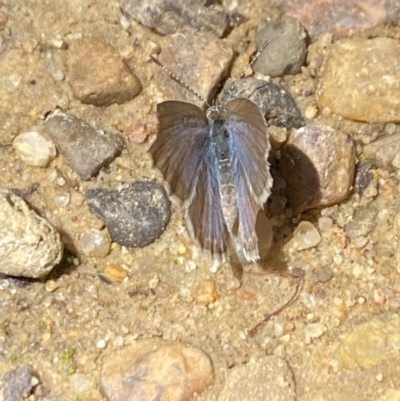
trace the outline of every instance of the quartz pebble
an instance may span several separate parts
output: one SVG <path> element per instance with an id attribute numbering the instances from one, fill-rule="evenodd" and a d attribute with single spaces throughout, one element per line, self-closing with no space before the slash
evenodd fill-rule
<path id="1" fill-rule="evenodd" d="M 321 241 L 321 237 L 318 231 L 313 224 L 307 221 L 302 221 L 297 227 L 294 232 L 294 239 L 297 245 L 297 250 L 302 250 L 311 248 L 317 245 Z"/>
<path id="2" fill-rule="evenodd" d="M 106 256 L 109 252 L 111 247 L 111 242 L 109 236 L 107 232 L 94 229 L 87 229 L 80 235 L 79 240 L 79 245 L 81 250 L 86 256 L 95 257 L 102 257 Z"/>
<path id="3" fill-rule="evenodd" d="M 52 159 L 53 160 L 56 156 L 56 149 L 54 144 L 39 133 L 34 131 L 24 132 L 15 137 L 13 142 L 13 146 L 19 156 L 27 165 L 39 167 L 46 167 Z"/>

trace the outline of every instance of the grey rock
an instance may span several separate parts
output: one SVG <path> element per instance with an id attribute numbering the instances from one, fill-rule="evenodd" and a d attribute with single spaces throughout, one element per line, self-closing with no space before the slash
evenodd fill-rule
<path id="1" fill-rule="evenodd" d="M 104 359 L 100 383 L 101 391 L 108 401 L 150 401 L 154 400 L 167 401 L 190 401 L 196 392 L 198 394 L 208 387 L 213 378 L 213 368 L 210 358 L 200 349 L 183 345 L 178 343 L 162 342 L 155 339 L 145 339 L 136 341 L 133 345 L 127 346 L 115 352 Z"/>
<path id="2" fill-rule="evenodd" d="M 75 97 L 83 103 L 92 104 L 96 106 L 108 106 L 115 103 L 121 104 L 134 98 L 141 91 L 141 85 L 139 80 L 124 62 L 114 48 L 102 37 L 88 37 L 71 41 L 69 48 L 67 62 L 71 88 Z"/>
<path id="3" fill-rule="evenodd" d="M 23 199 L 9 191 L 0 189 L 0 273 L 9 275 L 36 278 L 44 276 L 50 272 L 52 268 L 60 262 L 63 252 L 63 246 L 61 242 L 60 235 L 50 223 L 30 209 Z"/>
<path id="4" fill-rule="evenodd" d="M 27 367 L 21 367 L 7 372 L 2 379 L 4 388 L 3 393 L 4 401 L 20 401 L 21 399 L 26 397 L 30 394 L 32 387 L 31 380 L 32 382 L 32 372 L 31 368 L 26 366 Z"/>
<path id="5" fill-rule="evenodd" d="M 221 102 L 224 103 L 235 98 L 244 97 L 248 98 L 258 105 L 260 109 L 266 118 L 267 124 L 287 128 L 289 131 L 292 127 L 297 128 L 303 127 L 305 123 L 300 111 L 291 95 L 281 86 L 271 81 L 265 81 L 252 78 L 245 78 L 234 82 L 225 89 L 221 98 Z"/>
<path id="6" fill-rule="evenodd" d="M 149 28 L 153 28 L 161 34 L 172 34 L 188 26 L 200 31 L 209 32 L 218 37 L 222 36 L 228 25 L 228 16 L 220 5 L 215 1 L 195 0 L 119 0 L 120 6 L 123 11 Z"/>
<path id="7" fill-rule="evenodd" d="M 351 136 L 345 133 L 339 132 L 327 126 L 302 127 L 295 136 L 290 138 L 282 149 L 279 172 L 285 180 L 287 185 L 286 192 L 290 207 L 299 212 L 312 208 L 326 206 L 338 203 L 347 197 L 352 187 L 355 169 L 355 147 Z"/>
<path id="8" fill-rule="evenodd" d="M 292 370 L 289 365 L 284 359 L 273 356 L 269 356 L 259 360 L 250 362 L 248 364 L 235 367 L 230 371 L 224 387 L 217 401 L 262 401 L 266 400 L 271 401 L 296 401 L 296 387 Z"/>
<path id="9" fill-rule="evenodd" d="M 205 99 L 210 101 L 215 95 L 221 80 L 229 70 L 229 66 L 233 57 L 233 52 L 231 46 L 227 41 L 215 38 L 212 34 L 208 33 L 184 32 L 186 33 L 178 33 L 164 37 L 160 44 L 161 48 L 161 53 L 158 59 L 178 77 Z M 200 100 L 180 83 L 172 79 L 166 72 L 159 68 L 155 76 L 157 88 L 163 92 L 165 100 L 177 100 L 190 102 L 203 106 L 204 102 Z"/>
<path id="10" fill-rule="evenodd" d="M 164 188 L 155 182 L 147 181 L 138 181 L 121 190 L 101 189 L 89 189 L 86 193 L 86 200 L 92 212 L 99 218 L 104 221 L 113 241 L 127 247 L 143 247 L 151 243 L 161 235 L 170 219 L 170 202 Z"/>
<path id="11" fill-rule="evenodd" d="M 45 122 L 45 127 L 47 135 L 55 144 L 58 150 L 66 159 L 76 173 L 84 180 L 88 180 L 99 172 L 101 168 L 110 164 L 121 151 L 123 147 L 124 143 L 123 139 L 118 135 L 96 130 L 83 120 L 63 112 L 57 110 L 49 115 Z"/>
<path id="12" fill-rule="evenodd" d="M 392 170 L 400 168 L 400 133 L 394 134 L 378 140 L 364 146 L 363 152 L 366 158 L 377 167 L 388 169 Z"/>
<path id="13" fill-rule="evenodd" d="M 269 42 L 268 46 L 258 58 L 253 66 L 254 70 L 271 77 L 277 77 L 285 75 L 294 75 L 300 72 L 305 62 L 307 47 L 306 41 L 307 35 L 305 29 L 298 20 L 288 17 L 283 17 L 276 20 L 269 22 L 256 33 L 255 41 L 260 49 L 267 40 Z"/>
<path id="14" fill-rule="evenodd" d="M 372 231 L 376 225 L 376 218 L 379 212 L 379 207 L 376 207 L 374 203 L 365 206 L 363 205 L 358 207 L 355 212 L 351 220 L 345 227 L 345 231 L 348 237 L 352 239 L 362 236 L 367 237 Z"/>

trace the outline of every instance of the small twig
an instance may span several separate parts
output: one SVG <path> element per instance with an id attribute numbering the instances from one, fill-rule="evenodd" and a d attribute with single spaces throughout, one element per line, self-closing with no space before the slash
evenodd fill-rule
<path id="1" fill-rule="evenodd" d="M 261 327 L 269 321 L 271 317 L 275 316 L 282 312 L 282 311 L 296 300 L 301 291 L 303 283 L 303 278 L 299 278 L 301 279 L 297 283 L 295 291 L 292 297 L 283 305 L 275 311 L 265 316 L 263 320 L 262 320 L 253 327 L 250 329 L 248 331 L 249 336 L 254 336 Z"/>

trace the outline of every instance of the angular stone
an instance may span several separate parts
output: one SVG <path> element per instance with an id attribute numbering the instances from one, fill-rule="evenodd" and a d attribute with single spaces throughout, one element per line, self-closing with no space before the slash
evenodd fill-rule
<path id="1" fill-rule="evenodd" d="M 97 174 L 102 167 L 109 165 L 122 150 L 124 143 L 123 139 L 118 135 L 96 130 L 84 121 L 76 117 L 57 110 L 48 117 L 45 122 L 46 133 L 55 144 L 58 150 L 66 159 L 74 171 L 84 180 L 88 180 L 93 176 Z"/>
<path id="2" fill-rule="evenodd" d="M 86 193 L 86 200 L 92 212 L 103 221 L 110 233 L 112 240 L 126 247 L 143 247 L 151 243 L 161 235 L 169 221 L 170 217 L 170 201 L 163 187 L 155 182 L 147 181 L 138 181 L 120 190 L 105 189 L 107 188 L 89 189 Z"/>
<path id="3" fill-rule="evenodd" d="M 61 242 L 59 233 L 51 226 L 49 222 L 30 209 L 23 199 L 17 196 L 10 191 L 0 189 L 0 273 L 9 275 L 36 278 L 44 276 L 51 271 L 53 267 L 59 263 L 62 257 L 63 251 L 63 246 Z"/>
<path id="4" fill-rule="evenodd" d="M 296 401 L 296 387 L 292 370 L 285 360 L 274 356 L 269 356 L 256 361 L 252 361 L 245 365 L 238 366 L 231 369 L 223 389 L 217 401 L 259 401 L 263 400 L 274 401 Z"/>
<path id="5" fill-rule="evenodd" d="M 283 87 L 271 81 L 264 81 L 249 77 L 236 81 L 229 85 L 224 90 L 221 97 L 221 102 L 225 103 L 235 98 L 244 97 L 248 98 L 257 104 L 266 119 L 268 125 L 283 127 L 289 130 L 292 128 L 301 128 L 305 123 L 300 111 L 293 98 Z"/>
<path id="6" fill-rule="evenodd" d="M 202 34 L 187 32 L 186 34 L 178 33 L 164 37 L 161 43 L 161 52 L 159 59 L 163 64 L 206 100 L 210 100 L 214 97 L 220 81 L 227 74 L 228 68 L 233 56 L 233 52 L 228 42 L 215 38 L 211 33 L 202 33 Z M 175 81 L 163 70 L 159 68 L 156 74 L 156 78 L 157 88 L 162 91 L 165 100 L 179 100 L 194 103 L 203 107 L 204 103 L 181 84 Z"/>
<path id="7" fill-rule="evenodd" d="M 120 7 L 123 11 L 137 20 L 147 27 L 153 28 L 158 32 L 165 35 L 174 33 L 188 26 L 200 31 L 209 32 L 213 33 L 216 37 L 221 37 L 228 26 L 228 16 L 220 5 L 216 1 L 194 0 L 174 0 L 172 4 L 169 0 L 119 0 Z"/>
<path id="8" fill-rule="evenodd" d="M 32 387 L 31 380 L 32 382 L 32 371 L 30 367 L 26 366 L 27 367 L 22 367 L 9 371 L 4 375 L 3 380 L 4 392 L 3 390 L 4 401 L 20 401 L 21 399 L 26 397 L 30 394 Z"/>
<path id="9" fill-rule="evenodd" d="M 356 326 L 351 332 L 347 334 L 339 346 L 338 353 L 343 369 L 350 369 L 358 367 L 365 369 L 371 368 L 389 360 L 398 358 L 398 350 L 400 346 L 400 318 L 398 313 L 387 313 L 370 317 L 369 320 Z"/>
<path id="10" fill-rule="evenodd" d="M 102 37 L 88 37 L 72 41 L 69 47 L 67 60 L 67 64 L 70 80 L 71 89 L 75 97 L 83 103 L 92 104 L 96 106 L 108 106 L 115 103 L 121 104 L 134 98 L 141 91 L 141 85 L 139 80 L 124 62 L 114 48 Z"/>
<path id="11" fill-rule="evenodd" d="M 260 54 L 253 66 L 254 70 L 271 77 L 277 77 L 285 75 L 294 75 L 300 72 L 305 61 L 307 48 L 306 40 L 307 36 L 305 29 L 298 20 L 288 17 L 283 17 L 266 23 L 265 26 L 260 28 L 256 34 L 255 41 L 260 49 L 267 40 L 269 43 L 267 49 Z"/>
<path id="12" fill-rule="evenodd" d="M 282 149 L 280 168 L 280 173 L 287 183 L 286 193 L 290 207 L 299 212 L 307 209 L 335 204 L 346 198 L 352 186 L 355 169 L 355 148 L 352 138 L 347 134 L 335 130 L 326 126 L 314 127 L 310 126 L 299 129 L 296 136 L 290 138 L 286 145 Z"/>
<path id="13" fill-rule="evenodd" d="M 210 358 L 200 349 L 176 343 L 161 342 L 153 339 L 137 340 L 133 345 L 120 349 L 104 359 L 100 383 L 101 391 L 108 401 L 149 401 L 153 400 L 166 401 L 190 401 L 195 393 L 199 394 L 209 386 L 213 378 L 213 368 Z"/>
<path id="14" fill-rule="evenodd" d="M 370 40 L 364 39 L 356 39 L 349 41 L 341 41 L 332 45 L 328 56 L 325 62 L 322 76 L 316 94 L 320 108 L 329 108 L 333 113 L 349 119 L 367 122 L 394 122 L 399 121 L 400 109 L 400 41 L 389 38 L 375 38 Z"/>
<path id="15" fill-rule="evenodd" d="M 368 161 L 372 162 L 376 166 L 381 168 L 388 169 L 392 170 L 400 168 L 400 166 L 398 163 L 398 159 L 400 156 L 400 134 L 394 134 L 378 140 L 364 146 L 363 152 Z"/>

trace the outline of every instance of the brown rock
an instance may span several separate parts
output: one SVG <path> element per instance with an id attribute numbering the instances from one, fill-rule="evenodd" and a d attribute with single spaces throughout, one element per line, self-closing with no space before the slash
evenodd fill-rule
<path id="1" fill-rule="evenodd" d="M 298 134 L 290 139 L 282 149 L 280 173 L 287 183 L 287 194 L 289 205 L 297 212 L 316 207 L 331 205 L 339 202 L 346 198 L 352 186 L 355 168 L 355 153 L 354 144 L 350 136 L 326 126 L 319 127 L 305 127 L 298 130 Z"/>
<path id="2" fill-rule="evenodd" d="M 122 60 L 114 48 L 102 37 L 88 37 L 71 42 L 68 53 L 67 64 L 70 77 L 70 83 L 72 91 L 75 97 L 84 103 L 91 104 L 98 106 L 108 106 L 115 103 L 121 104 L 130 100 L 138 94 L 141 89 L 141 85 L 139 80 Z"/>
<path id="3" fill-rule="evenodd" d="M 292 401 L 296 400 L 296 388 L 292 371 L 287 362 L 283 359 L 273 356 L 269 356 L 259 360 L 251 362 L 245 365 L 234 367 L 230 372 L 224 387 L 217 401 L 262 401 L 266 400 L 271 401 Z"/>
<path id="4" fill-rule="evenodd" d="M 161 53 L 159 57 L 160 61 L 178 77 L 182 80 L 206 100 L 212 99 L 215 94 L 220 80 L 227 74 L 229 65 L 233 56 L 233 52 L 230 45 L 226 41 L 216 38 L 212 34 L 206 33 L 199 34 L 198 33 L 178 33 L 164 37 L 161 43 Z M 181 84 L 175 81 L 163 70 L 159 69 L 156 76 L 157 88 L 162 91 L 165 100 L 178 100 L 191 102 L 202 106 L 204 103 Z"/>
<path id="5" fill-rule="evenodd" d="M 213 378 L 213 369 L 211 361 L 207 355 L 198 348 L 188 347 L 181 344 L 162 342 L 152 339 L 138 340 L 132 345 L 122 348 L 105 359 L 103 366 L 100 386 L 102 392 L 108 401 L 148 401 L 152 400 L 165 401 L 189 401 L 195 393 L 200 393 L 209 386 Z"/>
<path id="6" fill-rule="evenodd" d="M 400 120 L 400 41 L 388 38 L 375 38 L 370 40 L 362 39 L 338 42 L 332 45 L 324 66 L 322 76 L 316 94 L 320 108 L 328 108 L 334 113 L 349 119 L 368 122 L 395 122 Z"/>

